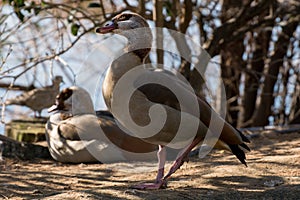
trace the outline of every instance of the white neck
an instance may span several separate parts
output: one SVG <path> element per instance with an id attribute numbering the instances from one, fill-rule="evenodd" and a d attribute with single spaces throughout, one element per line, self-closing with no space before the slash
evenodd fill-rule
<path id="1" fill-rule="evenodd" d="M 151 29 L 147 27 L 148 28 L 139 28 L 121 32 L 120 35 L 122 35 L 127 38 L 128 42 L 126 48 L 125 47 L 125 52 L 136 52 L 136 53 L 141 59 L 142 60 L 147 56 L 152 46 L 152 36 Z"/>
<path id="2" fill-rule="evenodd" d="M 131 30 L 127 31 L 124 31 L 120 34 L 126 37 L 128 40 L 127 46 L 124 50 L 124 54 L 114 60 L 108 70 L 103 83 L 103 89 L 102 87 L 104 99 L 109 109 L 110 109 L 112 97 L 113 90 L 115 86 L 118 82 L 120 78 L 130 70 L 136 67 L 143 65 L 144 58 L 147 56 L 151 48 L 152 42 L 152 36 L 150 28 L 140 28 Z"/>

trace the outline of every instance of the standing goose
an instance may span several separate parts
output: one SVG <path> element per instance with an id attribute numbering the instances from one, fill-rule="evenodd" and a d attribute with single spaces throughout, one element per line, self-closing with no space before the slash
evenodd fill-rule
<path id="1" fill-rule="evenodd" d="M 60 84 L 63 80 L 61 76 L 56 76 L 53 81 L 52 85 L 41 88 L 38 88 L 25 92 L 18 96 L 13 99 L 10 99 L 6 100 L 5 105 L 17 105 L 26 106 L 33 110 L 34 112 L 34 116 L 37 117 L 36 113 L 37 111 L 39 117 L 41 117 L 41 111 L 44 109 L 49 107 L 54 104 L 56 96 L 59 92 L 59 88 Z"/>
<path id="2" fill-rule="evenodd" d="M 137 125 L 146 126 L 151 123 L 151 109 L 157 106 L 164 109 L 166 116 L 165 122 L 162 128 L 154 135 L 152 134 L 145 138 L 145 132 L 142 139 L 148 142 L 159 145 L 158 158 L 158 171 L 155 183 L 144 183 L 133 187 L 139 189 L 157 189 L 166 187 L 167 181 L 172 174 L 187 160 L 189 152 L 196 146 L 203 141 L 207 135 L 214 137 L 214 130 L 208 130 L 210 123 L 223 125 L 214 147 L 225 149 L 230 151 L 246 166 L 244 149 L 250 150 L 248 146 L 243 142 L 250 142 L 244 135 L 234 128 L 218 115 L 203 99 L 196 97 L 196 104 L 198 103 L 200 114 L 198 115 L 192 111 L 196 105 L 190 103 L 190 99 L 194 98 L 192 91 L 187 85 L 168 72 L 163 70 L 156 70 L 146 69 L 149 71 L 132 81 L 134 86 L 136 83 L 136 89 L 130 97 L 129 104 L 129 112 L 132 119 Z M 103 95 L 106 103 L 109 109 L 122 125 L 131 131 L 136 133 L 136 130 L 131 130 L 132 126 L 128 122 L 128 117 L 123 117 L 123 113 L 118 112 L 113 106 L 120 107 L 126 105 L 116 105 L 116 102 L 123 97 L 114 93 L 119 81 L 138 66 L 143 65 L 145 57 L 148 55 L 152 42 L 152 35 L 148 24 L 144 18 L 137 14 L 131 13 L 122 13 L 116 16 L 102 27 L 95 29 L 98 34 L 115 33 L 126 37 L 128 41 L 124 54 L 113 61 L 108 70 L 103 85 Z M 166 157 L 165 145 L 169 145 L 173 138 L 177 137 L 178 124 L 182 124 L 186 129 L 186 136 L 181 134 L 177 143 L 190 141 L 178 155 L 168 173 L 164 177 L 164 168 Z M 159 80 L 163 77 L 167 77 L 175 89 L 185 96 L 186 101 L 183 105 L 179 105 L 179 101 L 173 93 L 165 87 L 159 84 L 147 84 L 140 86 L 139 83 L 151 76 L 155 76 Z M 189 135 L 190 126 L 192 122 L 197 122 L 197 127 L 195 137 Z M 143 28 L 146 30 L 139 32 L 130 31 L 139 28 Z M 212 115 L 214 117 L 212 122 L 211 120 Z"/>
<path id="3" fill-rule="evenodd" d="M 85 89 L 75 86 L 63 89 L 57 96 L 55 104 L 47 110 L 50 112 L 58 111 L 51 115 L 45 127 L 46 129 L 46 137 L 50 154 L 55 160 L 66 163 L 98 162 L 99 161 L 103 163 L 132 160 L 139 161 L 148 161 L 154 159 L 157 146 L 145 142 L 140 139 L 131 136 L 118 128 L 112 115 L 106 111 L 99 111 L 95 113 L 93 106 L 92 100 L 88 92 Z M 142 152 L 148 155 L 146 156 L 140 156 Z"/>

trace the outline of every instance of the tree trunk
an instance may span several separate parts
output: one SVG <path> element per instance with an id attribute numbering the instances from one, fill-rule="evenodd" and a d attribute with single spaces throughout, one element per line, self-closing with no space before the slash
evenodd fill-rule
<path id="1" fill-rule="evenodd" d="M 257 99 L 258 91 L 260 84 L 261 74 L 263 73 L 264 67 L 264 58 L 266 58 L 268 53 L 269 44 L 271 36 L 272 31 L 265 30 L 261 30 L 258 34 L 257 36 L 254 40 L 255 45 L 255 49 L 253 53 L 253 57 L 251 61 L 251 74 L 246 74 L 245 81 L 245 87 L 243 99 L 243 111 L 242 122 L 241 126 L 246 127 L 251 126 L 252 122 L 252 118 L 255 110 L 256 101 Z"/>
<path id="2" fill-rule="evenodd" d="M 288 23 L 282 28 L 282 33 L 280 33 L 278 40 L 275 45 L 274 54 L 271 56 L 269 66 L 265 78 L 264 83 L 257 110 L 255 113 L 252 126 L 262 126 L 270 124 L 269 123 L 268 117 L 272 114 L 271 106 L 272 107 L 274 103 L 274 94 L 273 96 L 275 82 L 276 83 L 280 68 L 283 64 L 283 60 L 286 55 L 287 50 L 290 43 L 290 38 L 292 37 L 295 30 L 299 23 L 295 21 L 294 22 Z"/>
<path id="3" fill-rule="evenodd" d="M 156 44 L 157 50 L 156 48 L 157 56 L 157 63 L 162 65 L 159 66 L 163 66 L 164 60 L 163 41 L 163 32 L 161 28 L 163 27 L 164 23 L 163 7 L 163 1 L 161 0 L 153 0 L 154 9 L 153 10 L 153 20 L 155 21 L 156 31 Z"/>
<path id="4" fill-rule="evenodd" d="M 235 41 L 234 43 L 224 44 L 221 51 L 221 77 L 224 83 L 225 87 L 227 103 L 227 108 L 228 106 L 226 118 L 228 122 L 235 126 L 237 125 L 237 122 L 239 110 L 238 108 L 239 106 L 238 99 L 239 93 L 240 73 L 240 69 L 245 67 L 245 63 L 242 59 L 242 57 L 244 50 L 243 38 Z M 226 22 L 228 20 L 233 17 L 233 13 L 237 13 L 238 9 L 241 9 L 243 5 L 243 1 L 224 0 L 222 10 L 222 16 L 221 18 L 222 22 Z"/>
<path id="5" fill-rule="evenodd" d="M 291 112 L 289 116 L 288 123 L 289 124 L 299 124 L 300 122 L 300 76 L 299 71 L 297 74 L 296 72 L 297 78 L 295 85 L 294 93 L 293 94 Z"/>

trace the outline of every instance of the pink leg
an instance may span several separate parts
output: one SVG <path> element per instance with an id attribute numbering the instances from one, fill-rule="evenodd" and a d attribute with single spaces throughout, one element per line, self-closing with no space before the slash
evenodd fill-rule
<path id="1" fill-rule="evenodd" d="M 167 182 L 163 180 L 164 172 L 164 167 L 166 159 L 166 150 L 163 145 L 159 145 L 159 149 L 157 153 L 158 161 L 158 170 L 156 179 L 155 183 L 143 183 L 136 186 L 133 186 L 134 189 L 149 189 L 147 190 L 156 189 L 165 188 Z"/>
<path id="2" fill-rule="evenodd" d="M 181 151 L 179 153 L 175 161 L 171 167 L 168 173 L 163 179 L 164 182 L 167 182 L 167 179 L 180 168 L 185 161 L 188 161 L 188 157 L 189 153 L 195 146 L 201 142 L 202 138 L 197 138 L 193 140 L 192 143 Z"/>
<path id="3" fill-rule="evenodd" d="M 167 175 L 162 179 L 162 177 L 164 173 L 164 167 L 166 159 L 166 152 L 164 147 L 162 146 L 159 147 L 158 156 L 159 167 L 157 176 L 156 181 L 156 182 L 151 184 L 147 183 L 141 184 L 137 186 L 136 186 L 132 188 L 139 189 L 158 189 L 165 188 L 167 185 L 167 181 L 173 173 L 175 173 L 182 165 L 185 161 L 188 161 L 188 155 L 191 150 L 198 144 L 201 142 L 202 138 L 197 138 L 193 140 L 191 144 L 182 150 L 178 155 L 175 161 L 171 167 Z"/>
<path id="4" fill-rule="evenodd" d="M 163 147 L 165 146 L 159 145 L 159 149 L 157 153 L 158 161 L 158 170 L 156 180 L 157 183 L 161 181 L 159 180 L 162 180 L 164 175 L 164 168 L 166 160 L 166 149 Z"/>

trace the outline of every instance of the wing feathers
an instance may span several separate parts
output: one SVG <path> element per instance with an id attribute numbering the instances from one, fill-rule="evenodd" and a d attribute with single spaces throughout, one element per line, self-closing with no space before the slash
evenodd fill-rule
<path id="1" fill-rule="evenodd" d="M 241 163 L 245 165 L 247 168 L 247 165 L 245 161 L 246 157 L 244 151 L 240 149 L 238 145 L 229 145 L 230 148 L 233 154 L 239 159 Z"/>

